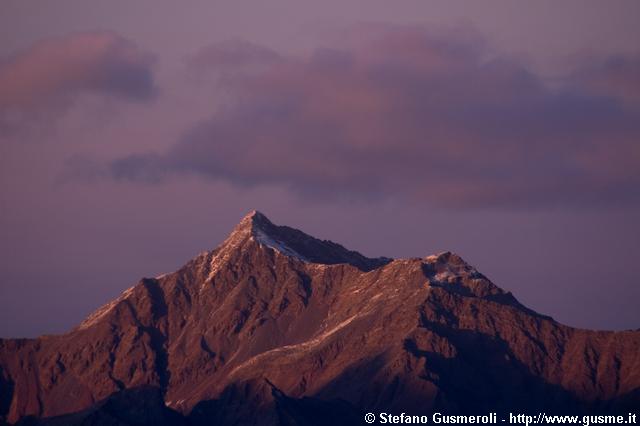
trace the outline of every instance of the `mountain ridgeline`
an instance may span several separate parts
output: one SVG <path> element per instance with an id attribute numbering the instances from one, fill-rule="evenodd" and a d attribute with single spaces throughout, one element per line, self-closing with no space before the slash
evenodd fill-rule
<path id="1" fill-rule="evenodd" d="M 198 255 L 174 273 L 144 279 L 66 334 L 32 339 L 0 339 L 0 422 L 28 425 L 207 425 L 263 425 L 362 424 L 364 412 L 424 414 L 436 411 L 454 414 L 483 414 L 495 411 L 542 411 L 568 414 L 625 412 L 640 406 L 640 331 L 605 332 L 574 329 L 528 309 L 452 252 L 415 259 L 368 258 L 332 242 L 319 240 L 289 227 L 275 225 L 257 211 L 246 216 L 218 248 Z"/>

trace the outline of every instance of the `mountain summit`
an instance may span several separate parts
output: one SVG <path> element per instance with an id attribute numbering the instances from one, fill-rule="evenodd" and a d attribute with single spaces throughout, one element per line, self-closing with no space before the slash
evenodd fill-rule
<path id="1" fill-rule="evenodd" d="M 308 262 L 331 265 L 333 264 L 346 263 L 365 271 L 372 270 L 389 262 L 393 259 L 383 257 L 374 259 L 368 258 L 357 252 L 348 250 L 336 243 L 326 240 L 319 240 L 296 229 L 285 226 L 274 225 L 266 216 L 254 210 L 245 216 L 223 244 L 225 246 L 237 247 L 247 239 L 257 242 L 284 255 Z"/>
<path id="2" fill-rule="evenodd" d="M 46 425 L 149 424 L 165 425 L 234 424 L 260 425 L 357 424 L 366 412 L 425 414 L 437 410 L 450 414 L 540 410 L 568 413 L 625 411 L 640 404 L 640 331 L 606 332 L 574 329 L 529 310 L 454 253 L 410 259 L 368 258 L 332 242 L 319 240 L 290 227 L 275 225 L 257 210 L 245 216 L 218 248 L 200 254 L 174 273 L 143 279 L 66 334 L 35 339 L 0 339 L 0 420 Z"/>

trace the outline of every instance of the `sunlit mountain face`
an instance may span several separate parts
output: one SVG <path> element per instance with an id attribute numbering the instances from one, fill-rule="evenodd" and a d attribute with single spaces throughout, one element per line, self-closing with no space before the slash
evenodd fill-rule
<path id="1" fill-rule="evenodd" d="M 452 413 L 533 411 L 585 413 L 616 412 L 638 406 L 640 331 L 602 332 L 574 329 L 528 309 L 457 255 L 449 252 L 411 259 L 369 258 L 329 241 L 316 239 L 298 230 L 274 224 L 261 213 L 253 211 L 243 219 L 220 246 L 197 256 L 175 272 L 142 280 L 66 334 L 39 338 L 0 341 L 2 414 L 10 423 L 34 415 L 36 424 L 96 424 L 116 416 L 126 422 L 144 421 L 160 424 L 206 424 L 215 417 L 219 424 L 311 424 L 318 419 L 347 424 L 369 412 L 405 412 L 425 415 L 437 410 Z"/>

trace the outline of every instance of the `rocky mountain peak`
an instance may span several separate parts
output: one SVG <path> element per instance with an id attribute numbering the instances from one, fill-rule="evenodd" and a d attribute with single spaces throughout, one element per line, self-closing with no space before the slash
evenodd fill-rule
<path id="1" fill-rule="evenodd" d="M 246 214 L 236 226 L 233 230 L 246 230 L 250 231 L 261 228 L 261 226 L 266 226 L 273 225 L 270 221 L 264 214 L 257 210 L 252 210 Z"/>
<path id="2" fill-rule="evenodd" d="M 274 224 L 262 213 L 256 210 L 251 210 L 237 225 L 221 247 L 227 249 L 241 247 L 246 240 L 257 242 L 260 246 L 273 250 L 281 254 L 306 262 L 324 264 L 338 264 L 343 263 L 350 264 L 364 271 L 368 271 L 389 263 L 392 259 L 384 257 L 376 258 L 369 258 L 355 251 L 349 250 L 338 244 L 328 240 L 321 240 L 311 236 L 297 229 L 286 226 L 279 226 Z"/>
<path id="3" fill-rule="evenodd" d="M 217 249 L 200 254 L 174 273 L 145 279 L 91 315 L 82 325 L 63 335 L 36 339 L 0 339 L 0 420 L 40 426 L 124 424 L 209 425 L 214 418 L 219 425 L 261 425 L 356 424 L 366 412 L 404 412 L 419 415 L 439 411 L 449 413 L 556 411 L 563 413 L 626 413 L 640 406 L 640 335 L 639 331 L 609 332 L 580 330 L 562 325 L 525 307 L 456 254 L 445 252 L 423 258 L 400 259 L 370 258 L 332 242 L 318 239 L 291 227 L 275 225 L 261 212 L 253 211 L 246 215 Z"/>

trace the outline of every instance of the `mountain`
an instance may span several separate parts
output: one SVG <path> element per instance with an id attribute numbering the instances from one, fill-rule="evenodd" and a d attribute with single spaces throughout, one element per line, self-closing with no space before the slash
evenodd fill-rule
<path id="1" fill-rule="evenodd" d="M 625 411 L 640 407 L 640 331 L 605 332 L 574 329 L 524 307 L 513 295 L 502 290 L 458 256 L 450 252 L 414 259 L 368 258 L 332 242 L 319 240 L 287 226 L 276 226 L 259 212 L 250 212 L 217 249 L 199 254 L 176 272 L 142 280 L 66 334 L 29 339 L 0 339 L 0 418 L 25 425 L 182 424 L 234 424 L 285 425 L 361 423 L 364 412 L 423 414 L 438 410 L 449 414 L 541 410 L 566 414 Z"/>

